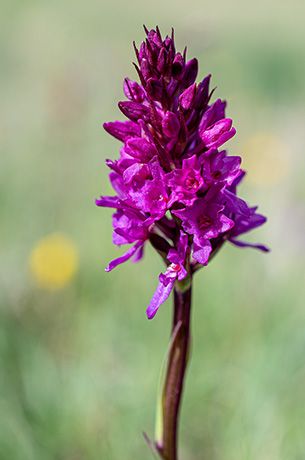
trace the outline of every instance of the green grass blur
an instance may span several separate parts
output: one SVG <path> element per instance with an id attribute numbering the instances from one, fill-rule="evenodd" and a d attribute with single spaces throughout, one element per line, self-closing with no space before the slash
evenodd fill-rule
<path id="1" fill-rule="evenodd" d="M 1 5 L 0 29 L 1 95 L 0 118 L 0 202 L 1 208 L 0 239 L 0 460 L 81 460 L 152 459 L 141 433 L 144 429 L 153 438 L 156 391 L 160 367 L 168 342 L 171 317 L 171 300 L 164 304 L 153 321 L 147 321 L 145 312 L 163 265 L 151 248 L 147 247 L 145 259 L 138 265 L 127 263 L 108 275 L 102 269 L 121 252 L 111 244 L 111 211 L 95 207 L 94 198 L 111 192 L 104 159 L 118 157 L 120 144 L 101 130 L 102 122 L 122 118 L 116 104 L 123 98 L 122 83 L 125 76 L 134 78 L 132 40 L 139 44 L 144 37 L 143 22 L 150 28 L 158 24 L 164 36 L 174 25 L 178 50 L 188 45 L 188 58 L 198 57 L 201 77 L 212 72 L 212 86 L 217 86 L 216 96 L 228 100 L 227 115 L 233 119 L 238 135 L 226 145 L 230 153 L 243 155 L 250 176 L 241 188 L 241 195 L 270 218 L 268 224 L 248 237 L 272 247 L 270 255 L 226 246 L 211 264 L 194 277 L 193 344 L 181 415 L 181 460 L 303 460 L 305 456 L 305 270 L 304 149 L 305 99 L 304 2 L 296 0 L 279 3 L 269 0 L 247 3 L 240 0 L 211 2 L 204 1 L 104 2 L 14 0 Z M 38 289 L 29 271 L 28 261 L 32 249 L 41 238 L 58 231 L 67 235 L 78 247 L 80 264 L 76 277 L 60 291 Z M 242 149 L 257 135 L 268 135 L 277 142 L 250 155 Z"/>

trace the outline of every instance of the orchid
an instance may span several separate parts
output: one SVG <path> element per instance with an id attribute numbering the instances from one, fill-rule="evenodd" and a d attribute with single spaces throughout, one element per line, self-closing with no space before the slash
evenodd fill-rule
<path id="1" fill-rule="evenodd" d="M 183 53 L 176 52 L 173 35 L 162 40 L 158 27 L 154 30 L 146 31 L 147 37 L 139 49 L 134 45 L 138 62 L 135 66 L 141 84 L 126 78 L 124 82 L 124 92 L 129 101 L 119 102 L 119 108 L 129 120 L 105 123 L 104 128 L 113 136 L 123 142 L 120 159 L 115 162 L 107 159 L 107 164 L 111 168 L 110 179 L 118 197 L 102 197 L 95 202 L 100 206 L 111 206 L 117 209 L 113 219 L 114 233 L 113 242 L 118 245 L 136 243 L 125 255 L 109 264 L 107 271 L 132 257 L 147 239 L 151 241 L 156 233 L 170 245 L 165 259 L 169 269 L 171 263 L 168 254 L 179 245 L 180 230 L 184 230 L 188 236 L 188 246 L 191 257 L 189 269 L 191 274 L 199 264 L 206 265 L 214 250 L 227 241 L 240 246 L 248 245 L 235 239 L 240 233 L 244 233 L 265 222 L 265 218 L 256 212 L 256 208 L 250 208 L 243 202 L 244 207 L 239 206 L 240 200 L 236 195 L 235 182 L 242 172 L 240 168 L 241 158 L 236 156 L 230 157 L 225 150 L 217 150 L 235 134 L 231 119 L 225 117 L 225 102 L 219 99 L 211 105 L 210 100 L 213 90 L 209 91 L 210 75 L 201 82 L 195 83 L 198 66 L 196 58 L 186 62 L 186 48 Z M 169 285 L 160 283 L 152 299 L 159 308 L 175 285 L 172 281 Z M 156 249 L 162 252 L 164 242 L 159 238 Z M 257 248 L 266 251 L 266 247 L 262 245 L 252 245 Z M 166 214 L 171 217 L 166 221 L 161 221 Z M 124 226 L 127 237 L 121 237 Z"/>
<path id="2" fill-rule="evenodd" d="M 110 197 L 102 196 L 95 201 L 98 206 L 114 208 L 113 223 L 113 243 L 117 245 L 132 244 L 125 254 L 111 262 L 105 270 L 110 271 L 120 264 L 130 259 L 137 261 L 142 258 L 145 243 L 149 242 L 161 255 L 166 265 L 165 272 L 160 274 L 157 288 L 147 309 L 147 316 L 151 320 L 174 289 L 175 293 L 175 311 L 173 328 L 176 344 L 181 334 L 182 353 L 180 370 L 183 378 L 189 333 L 182 333 L 177 325 L 189 324 L 190 298 L 192 276 L 199 268 L 206 266 L 223 244 L 228 241 L 240 247 L 246 246 L 268 251 L 264 245 L 247 243 L 239 240 L 239 236 L 263 224 L 266 219 L 237 195 L 237 186 L 245 175 L 241 168 L 241 157 L 229 156 L 222 146 L 236 134 L 232 120 L 225 115 L 226 102 L 219 99 L 210 102 L 215 89 L 210 90 L 211 74 L 196 84 L 198 69 L 197 59 L 186 60 L 186 47 L 182 53 L 176 51 L 173 34 L 163 39 L 157 26 L 155 30 L 145 30 L 147 37 L 139 49 L 134 45 L 137 62 L 135 68 L 139 82 L 126 78 L 123 87 L 127 100 L 118 103 L 120 110 L 127 120 L 104 123 L 105 130 L 122 143 L 119 159 L 105 161 L 110 169 L 110 180 L 116 194 Z M 163 433 L 163 438 L 155 443 L 159 453 L 165 459 L 176 459 L 175 441 Z M 171 416 L 177 418 L 180 396 L 173 402 L 175 409 Z M 176 424 L 171 425 L 167 418 L 167 430 L 175 431 Z M 168 387 L 164 394 L 165 402 L 167 397 Z"/>

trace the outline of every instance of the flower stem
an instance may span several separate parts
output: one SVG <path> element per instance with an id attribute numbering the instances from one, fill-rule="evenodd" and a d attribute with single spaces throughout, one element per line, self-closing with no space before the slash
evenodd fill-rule
<path id="1" fill-rule="evenodd" d="M 179 409 L 182 395 L 184 378 L 187 364 L 190 340 L 190 321 L 191 299 L 191 276 L 181 282 L 176 282 L 174 290 L 174 310 L 172 332 L 172 345 L 169 352 L 168 361 L 162 394 L 163 410 L 163 424 L 162 443 L 157 446 L 159 453 L 164 460 L 178 460 L 178 455 L 177 450 Z"/>

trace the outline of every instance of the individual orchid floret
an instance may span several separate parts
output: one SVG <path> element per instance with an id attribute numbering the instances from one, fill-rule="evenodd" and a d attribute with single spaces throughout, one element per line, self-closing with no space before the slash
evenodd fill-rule
<path id="1" fill-rule="evenodd" d="M 144 138 L 138 138 L 134 137 L 127 140 L 125 147 L 125 152 L 139 161 L 143 163 L 148 163 L 151 159 L 157 155 L 157 150 L 155 146 L 149 142 Z"/>
<path id="2" fill-rule="evenodd" d="M 191 207 L 187 207 L 180 210 L 173 210 L 173 214 L 181 219 L 183 228 L 189 235 L 193 235 L 194 250 L 193 255 L 194 259 L 203 265 L 207 265 L 207 264 L 212 248 L 210 241 L 211 238 L 216 238 L 220 233 L 224 233 L 231 229 L 234 225 L 234 222 L 222 213 L 225 207 L 225 206 L 215 202 L 207 200 L 203 198 L 198 198 Z"/>
<path id="3" fill-rule="evenodd" d="M 225 206 L 212 201 L 208 201 L 204 198 L 198 198 L 192 206 L 179 210 L 173 210 L 172 213 L 182 220 L 182 225 L 185 231 L 190 235 L 194 235 L 198 237 L 202 237 L 208 239 L 217 237 L 219 233 L 223 233 L 234 227 L 234 222 L 224 215 L 221 211 L 224 211 Z"/>
<path id="4" fill-rule="evenodd" d="M 148 213 L 157 221 L 164 216 L 168 208 L 168 201 L 169 201 L 167 189 L 164 183 L 164 172 L 160 165 L 157 157 L 154 157 L 149 164 L 152 179 L 143 181 L 141 184 L 130 188 L 128 195 L 135 207 L 143 212 Z"/>
<path id="5" fill-rule="evenodd" d="M 165 176 L 165 182 L 171 189 L 171 194 L 169 203 L 170 207 L 174 202 L 179 202 L 190 206 L 197 198 L 197 192 L 204 186 L 204 179 L 201 172 L 201 165 L 195 154 L 191 157 L 182 161 L 182 169 L 175 169 L 170 173 Z"/>
<path id="6" fill-rule="evenodd" d="M 145 97 L 145 93 L 141 86 L 135 81 L 131 81 L 130 79 L 126 78 L 123 85 L 124 92 L 127 98 L 136 102 L 140 103 L 144 101 Z"/>
<path id="7" fill-rule="evenodd" d="M 104 123 L 103 128 L 110 134 L 117 139 L 123 141 L 127 138 L 132 137 L 139 137 L 141 132 L 141 130 L 140 126 L 136 123 L 129 120 L 122 122 L 119 121 Z"/>
<path id="8" fill-rule="evenodd" d="M 242 172 L 240 168 L 241 162 L 241 158 L 237 156 L 227 156 L 226 151 L 217 152 L 219 151 L 214 148 L 210 151 L 208 157 L 206 153 L 202 154 L 199 159 L 203 164 L 203 169 L 202 176 L 204 180 L 205 184 L 210 185 L 217 182 L 225 181 L 229 187 L 234 181 Z"/>
<path id="9" fill-rule="evenodd" d="M 199 133 L 202 141 L 206 148 L 218 148 L 235 135 L 236 131 L 232 126 L 232 120 L 225 118 L 218 121 L 212 126 L 207 128 Z"/>
<path id="10" fill-rule="evenodd" d="M 182 281 L 187 275 L 187 270 L 185 267 L 185 261 L 188 248 L 188 235 L 181 230 L 180 238 L 177 246 L 177 250 L 173 248 L 169 250 L 167 258 L 170 263 L 169 264 L 165 273 L 159 275 L 159 283 L 155 292 L 147 309 L 147 315 L 148 319 L 153 318 L 161 304 L 168 298 L 173 288 L 176 280 Z"/>

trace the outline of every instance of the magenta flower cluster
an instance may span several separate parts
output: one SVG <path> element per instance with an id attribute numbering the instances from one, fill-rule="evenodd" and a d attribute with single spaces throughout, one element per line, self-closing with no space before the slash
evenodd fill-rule
<path id="1" fill-rule="evenodd" d="M 131 258 L 135 261 L 141 259 L 145 243 L 149 241 L 165 260 L 168 269 L 159 275 L 159 284 L 147 310 L 147 318 L 152 318 L 160 306 L 168 297 L 176 281 L 182 280 L 207 263 L 227 240 L 238 246 L 251 246 L 267 252 L 266 246 L 250 244 L 239 240 L 238 236 L 265 223 L 266 217 L 256 213 L 256 207 L 250 207 L 237 195 L 236 188 L 245 174 L 240 168 L 241 158 L 237 156 L 228 156 L 222 145 L 236 134 L 231 119 L 225 117 L 225 102 L 219 99 L 211 104 L 210 74 L 196 85 L 198 63 L 196 59 L 186 60 L 186 48 L 183 54 L 176 52 L 173 34 L 163 40 L 157 26 L 156 30 L 145 30 L 147 35 L 139 50 L 134 46 L 138 64 L 134 64 L 141 84 L 125 78 L 124 91 L 128 100 L 119 103 L 120 110 L 127 117 L 126 121 L 104 123 L 105 130 L 123 143 L 118 161 L 105 161 L 111 170 L 109 177 L 116 194 L 112 197 L 103 196 L 95 202 L 98 206 L 116 208 L 113 218 L 113 241 L 115 245 L 133 244 L 124 255 L 112 261 L 105 271 L 110 271 L 118 265 Z"/>

